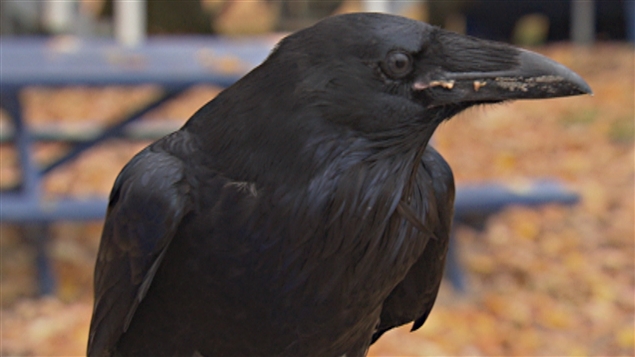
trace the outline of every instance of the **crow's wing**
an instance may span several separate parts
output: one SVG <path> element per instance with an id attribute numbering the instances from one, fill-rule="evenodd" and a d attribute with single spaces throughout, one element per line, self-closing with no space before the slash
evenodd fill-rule
<path id="1" fill-rule="evenodd" d="M 424 153 L 417 179 L 418 190 L 424 194 L 417 195 L 429 201 L 417 203 L 422 223 L 426 226 L 426 232 L 432 232 L 434 237 L 427 237 L 429 240 L 423 253 L 409 271 L 402 282 L 396 286 L 385 301 L 383 305 L 379 324 L 372 338 L 373 343 L 384 333 L 395 327 L 414 321 L 412 332 L 422 326 L 431 311 L 439 289 L 443 274 L 452 220 L 455 191 L 453 175 L 449 166 L 439 153 L 429 146 Z"/>
<path id="2" fill-rule="evenodd" d="M 125 332 L 138 305 L 144 297 L 160 264 L 167 248 L 184 216 L 192 209 L 189 192 L 190 188 L 185 176 L 184 163 L 179 159 L 165 152 L 153 150 L 152 146 L 141 152 L 127 164 L 119 175 L 111 192 L 108 209 L 95 269 L 95 301 L 89 336 L 88 356 L 110 356 L 121 334 Z"/>

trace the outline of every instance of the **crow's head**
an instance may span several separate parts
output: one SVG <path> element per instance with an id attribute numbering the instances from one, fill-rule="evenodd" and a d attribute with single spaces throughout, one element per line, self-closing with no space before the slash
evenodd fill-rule
<path id="1" fill-rule="evenodd" d="M 589 86 L 576 73 L 541 55 L 507 45 L 456 34 L 413 20 L 385 14 L 359 13 L 331 17 L 283 39 L 264 62 L 197 112 L 185 127 L 201 138 L 215 138 L 198 143 L 218 165 L 247 177 L 262 176 L 262 172 L 287 172 L 293 169 L 300 175 L 310 176 L 317 165 L 313 161 L 327 162 L 353 141 L 360 145 L 355 147 L 370 153 L 381 153 L 393 160 L 394 153 L 421 152 L 440 123 L 470 106 L 516 99 L 557 97 L 591 93 Z M 412 161 L 412 156 L 400 155 L 405 161 Z M 233 155 L 225 155 L 230 148 Z"/>
<path id="2" fill-rule="evenodd" d="M 583 79 L 567 68 L 541 55 L 507 45 L 457 34 L 417 21 L 391 15 L 366 13 L 344 15 L 332 17 L 288 37 L 282 41 L 266 62 L 277 63 L 284 73 L 281 80 L 293 86 L 294 101 L 305 107 L 317 108 L 328 120 L 364 133 L 376 133 L 398 129 L 435 128 L 440 122 L 475 104 L 492 103 L 515 99 L 546 98 L 592 93 Z"/>

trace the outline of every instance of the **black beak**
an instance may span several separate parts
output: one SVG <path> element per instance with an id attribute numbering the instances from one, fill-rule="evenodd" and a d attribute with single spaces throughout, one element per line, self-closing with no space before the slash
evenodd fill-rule
<path id="1" fill-rule="evenodd" d="M 445 48 L 444 52 L 449 50 L 452 54 L 446 55 L 447 62 L 435 70 L 415 79 L 413 90 L 425 92 L 431 100 L 429 106 L 437 106 L 452 103 L 486 103 L 517 99 L 529 99 L 550 98 L 588 94 L 592 94 L 591 88 L 580 76 L 566 67 L 542 55 L 529 51 L 502 44 L 479 40 L 454 34 L 452 36 L 461 37 L 463 41 L 454 41 L 451 48 Z M 462 53 L 462 61 L 472 61 L 474 66 L 455 70 L 452 65 L 452 57 Z M 501 54 L 509 58 L 500 61 Z M 476 41 L 480 44 L 474 47 Z M 478 53 L 474 51 L 478 47 Z"/>

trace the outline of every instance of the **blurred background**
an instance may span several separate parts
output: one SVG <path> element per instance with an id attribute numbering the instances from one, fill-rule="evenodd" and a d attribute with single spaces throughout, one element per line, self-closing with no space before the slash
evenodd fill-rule
<path id="1" fill-rule="evenodd" d="M 0 189 L 0 300 L 0 355 L 5 356 L 84 356 L 92 304 L 92 276 L 107 196 L 119 170 L 138 150 L 181 125 L 201 106 L 263 59 L 281 36 L 333 14 L 360 11 L 391 12 L 475 36 L 513 43 L 546 55 L 578 72 L 592 87 L 595 95 L 473 108 L 439 127 L 434 144 L 453 167 L 464 209 L 456 221 L 449 274 L 428 322 L 414 334 L 406 327 L 387 333 L 370 351 L 371 356 L 531 356 L 635 356 L 635 253 L 634 64 L 635 2 L 614 0 L 590 1 L 468 0 L 446 1 L 267 1 L 174 1 L 157 0 L 135 1 L 84 0 L 68 1 L 0 1 Z M 470 207 L 470 197 L 492 204 Z"/>

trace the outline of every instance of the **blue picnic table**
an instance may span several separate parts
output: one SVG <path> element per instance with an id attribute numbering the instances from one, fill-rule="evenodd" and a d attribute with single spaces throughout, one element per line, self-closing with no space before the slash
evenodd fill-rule
<path id="1" fill-rule="evenodd" d="M 0 136 L 13 143 L 17 151 L 21 175 L 19 185 L 0 192 L 0 222 L 17 224 L 27 227 L 37 250 L 38 277 L 40 292 L 45 294 L 54 292 L 55 283 L 47 253 L 48 224 L 59 221 L 82 221 L 104 219 L 107 205 L 107 197 L 88 198 L 65 197 L 45 198 L 42 192 L 42 180 L 54 170 L 107 139 L 126 136 L 126 127 L 147 113 L 179 95 L 192 86 L 206 84 L 226 87 L 263 61 L 276 43 L 278 35 L 247 38 L 183 37 L 150 38 L 140 46 L 132 48 L 121 46 L 111 39 L 97 38 L 0 38 L 0 106 L 10 115 L 13 125 L 11 134 Z M 72 147 L 64 156 L 42 167 L 35 164 L 33 157 L 34 145 L 40 139 L 24 121 L 19 92 L 30 86 L 88 86 L 133 85 L 153 84 L 163 88 L 162 94 L 153 101 L 92 137 L 72 143 Z M 498 182 L 485 182 L 457 187 L 455 214 L 455 223 L 475 226 L 474 222 L 483 222 L 488 217 L 510 205 L 539 205 L 547 203 L 575 204 L 579 196 L 555 180 L 535 181 L 521 190 Z M 456 240 L 452 238 L 447 270 L 448 276 L 456 290 L 465 290 L 466 283 L 457 255 Z"/>

